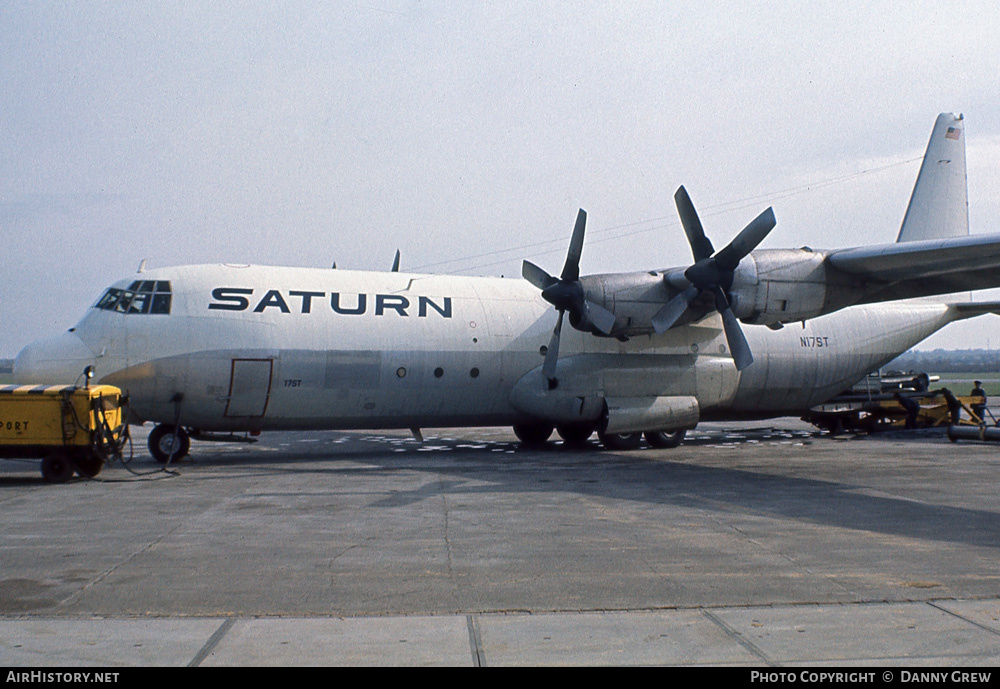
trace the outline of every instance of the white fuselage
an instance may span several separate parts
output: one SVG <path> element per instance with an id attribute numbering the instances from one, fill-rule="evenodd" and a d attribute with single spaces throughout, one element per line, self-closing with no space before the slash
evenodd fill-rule
<path id="1" fill-rule="evenodd" d="M 702 418 L 769 416 L 800 412 L 829 398 L 956 318 L 945 304 L 905 302 L 852 308 L 777 330 L 751 325 L 744 329 L 756 361 L 741 373 L 735 371 L 717 313 L 660 335 L 637 335 L 625 341 L 564 329 L 557 369 L 558 391 L 541 388 L 539 372 L 557 315 L 533 286 L 522 280 L 250 266 L 187 266 L 146 272 L 136 278 L 171 284 L 171 313 L 127 313 L 92 307 L 71 332 L 24 348 L 15 365 L 15 377 L 22 383 L 71 383 L 88 363 L 95 366 L 97 380 L 120 387 L 129 394 L 133 412 L 139 419 L 180 424 L 205 431 L 291 429 L 407 428 L 524 423 L 535 417 L 523 391 L 527 386 L 543 409 L 549 398 L 573 399 L 695 397 Z M 128 290 L 134 278 L 116 283 L 117 290 Z"/>

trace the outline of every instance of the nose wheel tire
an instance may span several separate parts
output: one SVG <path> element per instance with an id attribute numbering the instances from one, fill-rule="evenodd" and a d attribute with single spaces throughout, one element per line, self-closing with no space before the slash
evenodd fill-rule
<path id="1" fill-rule="evenodd" d="M 175 426 L 159 425 L 153 429 L 148 438 L 148 447 L 151 454 L 156 461 L 165 465 L 168 461 L 175 462 L 187 455 L 190 448 L 190 439 L 187 432 L 182 428 L 177 428 L 175 436 Z"/>

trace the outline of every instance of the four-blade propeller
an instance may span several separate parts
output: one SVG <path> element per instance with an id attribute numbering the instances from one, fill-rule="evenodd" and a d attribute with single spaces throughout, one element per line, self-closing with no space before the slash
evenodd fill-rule
<path id="1" fill-rule="evenodd" d="M 659 334 L 673 327 L 698 297 L 704 293 L 713 295 L 715 308 L 721 315 L 727 341 L 737 369 L 742 371 L 753 362 L 752 353 L 733 310 L 729 294 L 736 270 L 742 260 L 756 248 L 776 225 L 773 209 L 768 208 L 749 224 L 725 247 L 717 253 L 706 235 L 694 206 L 685 188 L 681 186 L 674 196 L 682 224 L 696 262 L 682 273 L 688 285 L 660 309 L 651 320 L 654 331 Z M 585 234 L 586 212 L 580 209 L 564 267 L 558 279 L 527 260 L 522 263 L 522 276 L 541 291 L 542 297 L 560 312 L 541 369 L 552 388 L 556 385 L 556 369 L 564 313 L 569 313 L 571 326 L 582 331 L 609 336 L 615 325 L 616 316 L 604 307 L 587 299 L 581 282 L 579 265 Z"/>
<path id="2" fill-rule="evenodd" d="M 615 325 L 615 315 L 603 307 L 586 299 L 584 289 L 579 279 L 580 275 L 579 265 L 584 239 L 587 212 L 580 208 L 564 267 L 558 279 L 529 261 L 523 261 L 522 276 L 542 291 L 542 297 L 558 310 L 559 316 L 546 353 L 542 371 L 550 384 L 554 386 L 563 317 L 569 311 L 571 324 L 579 330 L 609 334 Z"/>
<path id="3" fill-rule="evenodd" d="M 681 186 L 675 194 L 675 202 L 696 263 L 684 271 L 684 276 L 690 284 L 657 312 L 651 320 L 655 332 L 663 333 L 676 323 L 695 299 L 704 291 L 714 294 L 715 307 L 721 315 L 727 340 L 737 369 L 741 371 L 753 362 L 753 357 L 738 321 L 732 310 L 727 292 L 731 287 L 736 269 L 742 259 L 759 245 L 776 224 L 772 208 L 768 208 L 742 230 L 738 236 L 724 248 L 716 253 L 712 244 L 705 234 L 696 211 L 685 188 Z"/>

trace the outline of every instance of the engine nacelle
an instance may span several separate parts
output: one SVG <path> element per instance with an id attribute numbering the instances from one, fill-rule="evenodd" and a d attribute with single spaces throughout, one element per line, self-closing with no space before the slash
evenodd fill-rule
<path id="1" fill-rule="evenodd" d="M 745 323 L 770 325 L 810 319 L 831 311 L 833 304 L 824 253 L 805 248 L 797 250 L 758 250 L 744 258 L 736 270 L 730 291 L 733 313 Z M 840 303 L 846 295 L 838 294 L 836 302 Z"/>
<path id="2" fill-rule="evenodd" d="M 734 314 L 745 323 L 771 325 L 811 319 L 855 303 L 864 296 L 864 287 L 827 264 L 825 252 L 804 248 L 795 250 L 756 250 L 742 259 L 735 271 L 728 292 Z M 680 268 L 668 270 L 585 276 L 580 279 L 587 301 L 597 304 L 614 313 L 616 320 L 612 336 L 631 336 L 648 334 L 652 331 L 651 318 L 687 284 Z M 570 313 L 571 326 L 579 330 L 598 334 L 585 311 L 578 315 Z M 692 306 L 694 312 L 704 314 L 714 309 L 715 303 L 710 292 L 705 292 Z M 681 324 L 692 321 L 689 315 Z"/>
<path id="3" fill-rule="evenodd" d="M 670 293 L 664 284 L 662 272 L 654 271 L 594 275 L 581 277 L 587 300 L 602 306 L 615 314 L 616 320 L 613 335 L 630 335 L 646 334 L 651 331 L 650 320 L 652 316 L 670 297 Z M 571 314 L 571 324 L 577 329 L 592 333 L 592 330 L 574 323 Z"/>

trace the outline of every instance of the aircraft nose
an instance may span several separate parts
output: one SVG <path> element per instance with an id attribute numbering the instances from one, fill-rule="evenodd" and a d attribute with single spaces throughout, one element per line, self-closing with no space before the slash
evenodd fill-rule
<path id="1" fill-rule="evenodd" d="M 13 373 L 15 382 L 19 384 L 71 384 L 78 380 L 86 366 L 96 364 L 96 358 L 92 350 L 74 333 L 66 332 L 58 336 L 37 341 L 24 347 L 18 354 L 14 363 Z"/>

